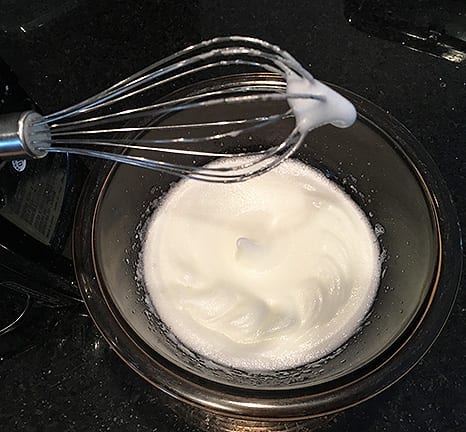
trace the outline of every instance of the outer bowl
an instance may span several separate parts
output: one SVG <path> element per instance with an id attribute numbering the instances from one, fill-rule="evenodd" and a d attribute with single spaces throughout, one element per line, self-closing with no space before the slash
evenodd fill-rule
<path id="1" fill-rule="evenodd" d="M 294 157 L 321 170 L 341 186 L 364 210 L 377 233 L 385 256 L 379 291 L 371 312 L 361 329 L 342 347 L 325 359 L 290 370 L 267 372 L 247 372 L 231 369 L 207 360 L 184 346 L 145 303 L 143 286 L 135 277 L 143 224 L 176 178 L 165 174 L 113 163 L 100 163 L 90 174 L 77 211 L 74 234 L 74 262 L 80 288 L 89 311 L 97 326 L 119 356 L 140 375 L 157 387 L 175 397 L 194 405 L 229 416 L 254 419 L 276 419 L 287 420 L 320 416 L 354 405 L 378 393 L 396 381 L 414 366 L 435 340 L 446 320 L 455 299 L 461 271 L 461 243 L 458 222 L 449 194 L 435 164 L 417 141 L 401 124 L 371 103 L 343 89 L 337 89 L 355 104 L 359 114 L 356 124 L 348 129 L 324 127 L 312 132 Z M 272 86 L 284 86 L 279 77 L 269 74 L 236 75 L 204 84 L 216 89 L 225 88 L 239 82 Z M 265 134 L 257 130 L 252 140 L 274 140 L 286 134 L 290 125 L 284 122 Z M 179 114 L 175 121 L 199 120 L 198 113 L 187 111 Z M 226 106 L 204 114 L 210 119 L 235 108 Z M 248 108 L 257 115 L 270 108 L 259 104 Z M 181 91 L 187 93 L 196 92 L 195 86 Z M 241 141 L 233 141 L 229 146 L 241 146 Z M 167 119 L 156 120 L 163 124 Z"/>

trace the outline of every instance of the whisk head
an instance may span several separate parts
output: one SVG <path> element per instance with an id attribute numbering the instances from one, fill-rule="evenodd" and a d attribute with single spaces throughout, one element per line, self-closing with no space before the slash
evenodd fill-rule
<path id="1" fill-rule="evenodd" d="M 161 60 L 92 97 L 70 107 L 46 116 L 36 123 L 37 127 L 50 126 L 51 146 L 37 149 L 49 152 L 64 152 L 113 160 L 184 177 L 214 182 L 231 182 L 242 181 L 270 170 L 292 154 L 299 146 L 305 134 L 298 127 L 292 127 L 287 135 L 266 144 L 250 138 L 250 134 L 286 120 L 293 122 L 293 111 L 286 102 L 291 98 L 321 99 L 323 96 L 308 94 L 289 94 L 286 90 L 286 76 L 291 73 L 312 80 L 312 76 L 289 54 L 276 46 L 254 38 L 234 36 L 211 39 L 189 47 Z M 240 79 L 230 80 L 228 85 L 221 84 L 221 78 L 246 72 L 262 73 L 260 80 Z M 222 167 L 196 166 L 197 160 L 206 161 L 219 157 L 232 159 L 232 163 Z M 266 108 L 263 113 L 250 115 L 248 106 L 258 105 L 279 107 L 277 112 Z M 225 142 L 242 140 L 233 152 Z M 194 90 L 180 93 L 180 89 L 191 85 Z"/>

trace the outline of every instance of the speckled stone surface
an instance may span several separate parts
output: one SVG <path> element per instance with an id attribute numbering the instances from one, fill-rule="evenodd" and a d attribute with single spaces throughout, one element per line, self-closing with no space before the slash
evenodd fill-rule
<path id="1" fill-rule="evenodd" d="M 141 1 L 135 2 L 71 0 L 43 2 L 42 9 L 23 0 L 14 2 L 19 12 L 0 16 L 0 55 L 13 69 L 23 87 L 45 112 L 56 109 L 90 95 L 159 58 L 189 44 L 215 35 L 236 34 L 256 36 L 274 42 L 291 52 L 318 77 L 347 88 L 383 107 L 405 124 L 430 152 L 446 180 L 456 205 L 462 225 L 466 226 L 466 202 L 464 190 L 466 183 L 466 65 L 453 63 L 410 50 L 398 44 L 371 37 L 350 26 L 344 19 L 342 2 L 337 0 L 288 2 L 268 1 Z M 466 294 L 464 280 L 453 312 L 440 337 L 424 358 L 408 375 L 389 389 L 365 403 L 329 418 L 284 424 L 248 424 L 230 421 L 186 406 L 159 392 L 130 370 L 107 346 L 82 307 L 60 310 L 36 307 L 28 324 L 0 344 L 0 427 L 2 431 L 179 431 L 266 430 L 350 432 L 357 431 L 466 431 Z"/>

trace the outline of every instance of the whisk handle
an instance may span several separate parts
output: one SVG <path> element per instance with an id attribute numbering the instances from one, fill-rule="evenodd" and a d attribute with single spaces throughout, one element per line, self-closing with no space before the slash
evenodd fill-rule
<path id="1" fill-rule="evenodd" d="M 44 157 L 48 152 L 43 149 L 50 147 L 51 142 L 50 131 L 42 116 L 34 111 L 24 111 L 26 112 L 4 114 L 0 116 L 0 159 L 36 159 Z"/>

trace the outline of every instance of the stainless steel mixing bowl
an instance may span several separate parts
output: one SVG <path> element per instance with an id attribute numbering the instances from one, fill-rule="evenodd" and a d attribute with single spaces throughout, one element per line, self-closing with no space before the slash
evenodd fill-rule
<path id="1" fill-rule="evenodd" d="M 245 372 L 214 363 L 183 346 L 143 300 L 143 287 L 135 276 L 141 241 L 141 227 L 176 178 L 164 174 L 122 165 L 98 164 L 89 177 L 76 217 L 74 237 L 74 261 L 81 292 L 95 323 L 118 355 L 139 374 L 158 388 L 183 401 L 230 416 L 260 419 L 292 419 L 321 416 L 354 405 L 378 393 L 404 375 L 424 354 L 438 335 L 454 302 L 461 270 L 461 246 L 458 222 L 448 192 L 436 166 L 423 148 L 400 123 L 366 100 L 342 89 L 338 89 L 356 105 L 359 115 L 356 125 L 348 129 L 320 128 L 309 135 L 295 157 L 320 169 L 343 188 L 362 208 L 378 233 L 385 257 L 379 291 L 371 312 L 360 331 L 335 353 L 325 359 L 290 370 L 267 372 Z M 279 78 L 269 74 L 254 74 L 209 81 L 211 88 L 226 88 L 239 80 L 273 86 L 284 86 Z M 235 108 L 226 106 L 204 113 L 186 111 L 182 114 L 155 120 L 161 123 L 184 121 L 199 114 L 213 120 L 217 115 L 239 115 Z M 259 144 L 286 135 L 291 124 L 281 123 L 266 132 L 257 130 L 251 138 Z M 271 107 L 258 104 L 247 107 L 251 114 L 264 112 Z M 241 146 L 241 140 L 232 140 L 223 146 Z M 187 87 L 183 93 L 197 92 L 195 87 Z M 200 164 L 208 160 L 194 161 Z"/>

